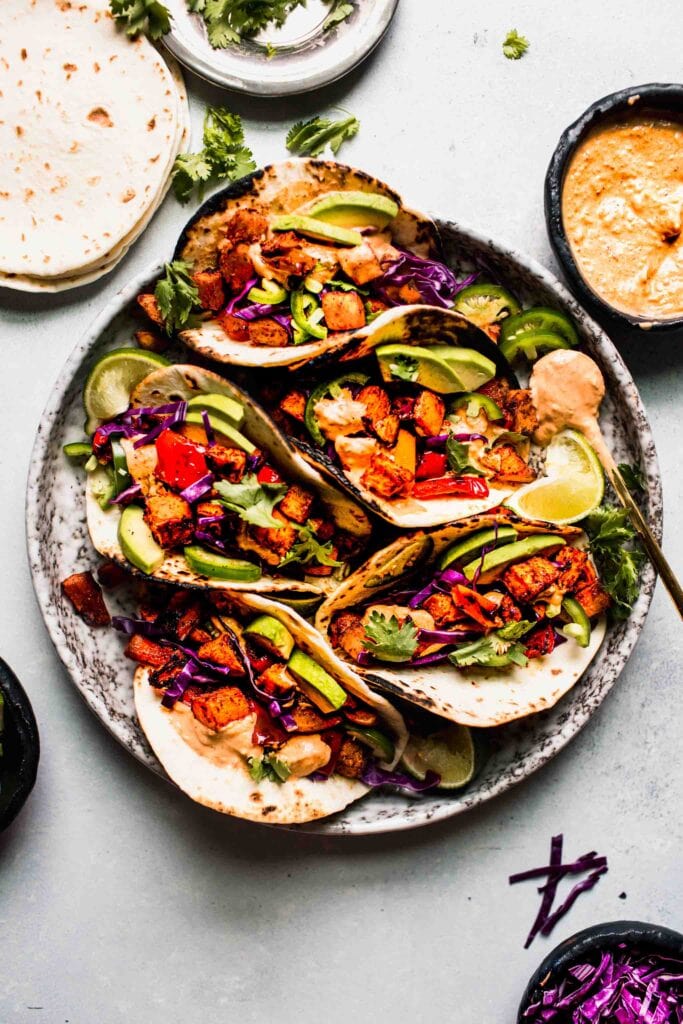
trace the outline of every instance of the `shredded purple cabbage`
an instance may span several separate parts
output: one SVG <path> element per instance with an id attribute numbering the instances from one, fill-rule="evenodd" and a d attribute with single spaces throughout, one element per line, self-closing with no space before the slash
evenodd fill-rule
<path id="1" fill-rule="evenodd" d="M 258 277 L 253 277 L 247 282 L 239 293 L 230 300 L 224 310 L 224 315 L 228 315 L 233 314 L 234 309 L 238 302 L 242 300 L 252 288 L 258 283 Z"/>
<path id="2" fill-rule="evenodd" d="M 208 444 L 211 446 L 215 444 L 215 433 L 211 424 L 209 415 L 206 409 L 201 409 L 201 415 L 202 421 L 206 435 Z"/>
<path id="3" fill-rule="evenodd" d="M 294 718 L 289 713 L 284 713 L 279 716 L 279 721 L 283 729 L 287 732 L 293 732 L 297 730 L 298 726 Z"/>
<path id="4" fill-rule="evenodd" d="M 472 636 L 472 631 L 468 630 L 459 630 L 419 629 L 418 636 L 420 641 L 432 642 L 448 644 L 456 643 L 463 640 L 468 639 Z"/>
<path id="5" fill-rule="evenodd" d="M 126 413 L 121 417 L 122 423 L 118 418 L 114 421 L 105 424 L 97 429 L 96 433 L 99 435 L 98 442 L 117 434 L 129 438 L 133 436 L 137 433 L 136 429 L 129 423 L 125 421 Z"/>
<path id="6" fill-rule="evenodd" d="M 413 285 L 420 293 L 422 300 L 425 304 L 446 308 L 452 307 L 456 295 L 476 278 L 476 274 L 470 275 L 462 282 L 458 281 L 452 271 L 439 261 L 422 258 L 404 250 L 379 278 L 375 279 L 372 285 L 389 305 L 402 305 L 388 295 L 387 288 L 407 284 Z"/>
<path id="7" fill-rule="evenodd" d="M 162 636 L 162 630 L 154 623 L 141 618 L 122 616 L 112 616 L 111 623 L 114 629 L 127 635 L 139 634 L 151 638 L 158 638 Z"/>
<path id="8" fill-rule="evenodd" d="M 201 529 L 196 529 L 194 533 L 194 539 L 200 544 L 217 551 L 222 554 L 228 553 L 229 549 L 228 545 L 220 539 L 215 537 L 208 531 Z"/>
<path id="9" fill-rule="evenodd" d="M 136 449 L 151 443 L 165 430 L 174 426 L 184 423 L 187 412 L 187 402 L 183 401 L 176 404 L 176 410 L 158 424 L 153 427 L 148 433 L 140 437 L 133 443 L 133 447 Z"/>
<path id="10" fill-rule="evenodd" d="M 181 497 L 191 504 L 197 502 L 212 490 L 214 479 L 213 473 L 208 473 L 203 476 L 180 492 Z"/>
<path id="11" fill-rule="evenodd" d="M 110 504 L 125 505 L 139 497 L 142 492 L 140 483 L 135 482 L 134 483 L 114 497 L 110 499 Z"/>
<path id="12" fill-rule="evenodd" d="M 366 768 L 361 777 L 363 782 L 370 787 L 392 786 L 411 792 L 422 792 L 433 788 L 439 784 L 441 780 L 440 776 L 434 772 L 429 771 L 423 781 L 418 780 L 404 773 L 382 769 L 371 763 Z"/>
<path id="13" fill-rule="evenodd" d="M 171 685 L 166 688 L 161 700 L 162 705 L 167 708 L 173 708 L 176 702 L 183 697 L 188 686 L 194 681 L 197 674 L 197 668 L 189 659 L 178 675 L 173 681 Z"/>
<path id="14" fill-rule="evenodd" d="M 444 662 L 449 659 L 450 650 L 442 650 L 416 658 L 411 659 L 410 664 L 411 667 L 423 667 Z"/>

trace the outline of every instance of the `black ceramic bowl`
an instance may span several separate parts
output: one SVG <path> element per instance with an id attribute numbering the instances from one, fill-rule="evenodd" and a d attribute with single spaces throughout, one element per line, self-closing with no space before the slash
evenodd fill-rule
<path id="1" fill-rule="evenodd" d="M 646 111 L 683 117 L 683 85 L 651 83 L 622 90 L 602 98 L 587 109 L 562 135 L 551 159 L 545 179 L 545 216 L 550 243 L 570 285 L 581 301 L 595 312 L 623 325 L 658 331 L 668 331 L 683 328 L 683 316 L 661 320 L 634 316 L 615 309 L 593 290 L 582 276 L 574 258 L 563 227 L 561 208 L 562 189 L 565 173 L 576 148 L 589 131 L 623 115 L 638 116 Z"/>
<path id="2" fill-rule="evenodd" d="M 4 699 L 4 733 L 2 738 L 3 754 L 0 760 L 0 831 L 7 827 L 14 819 L 29 795 L 35 782 L 40 752 L 38 729 L 30 702 L 18 679 L 4 661 L 0 658 L 0 690 Z"/>
<path id="3" fill-rule="evenodd" d="M 565 975 L 568 968 L 583 961 L 593 953 L 612 950 L 622 942 L 645 953 L 657 953 L 683 959 L 683 935 L 665 927 L 637 921 L 615 921 L 590 927 L 568 938 L 551 951 L 533 974 L 526 988 L 518 1011 L 517 1024 L 526 1024 L 523 1014 L 529 1005 L 537 1000 L 544 989 L 551 987 Z"/>

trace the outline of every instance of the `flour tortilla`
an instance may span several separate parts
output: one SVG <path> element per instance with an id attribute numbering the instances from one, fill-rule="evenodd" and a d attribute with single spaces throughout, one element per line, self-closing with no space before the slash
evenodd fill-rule
<path id="1" fill-rule="evenodd" d="M 550 655 L 530 660 L 526 667 L 514 666 L 501 669 L 470 668 L 458 669 L 449 663 L 413 668 L 399 664 L 392 668 L 383 664 L 364 669 L 354 666 L 372 686 L 410 701 L 438 715 L 467 726 L 483 728 L 493 727 L 550 708 L 574 686 L 596 655 L 605 634 L 604 616 L 593 626 L 589 647 L 583 648 L 571 640 L 555 649 Z M 556 534 L 575 546 L 583 546 L 586 537 L 576 527 L 558 527 L 544 522 L 523 520 L 513 515 L 478 515 L 457 524 L 399 539 L 376 554 L 344 581 L 336 593 L 322 604 L 315 619 L 317 628 L 327 640 L 333 616 L 341 610 L 372 600 L 404 580 L 424 584 L 431 578 L 440 555 L 455 542 L 479 530 L 505 524 L 513 526 L 521 536 L 543 533 Z"/>
<path id="2" fill-rule="evenodd" d="M 437 255 L 439 243 L 436 228 L 429 218 L 405 207 L 399 195 L 383 182 L 363 172 L 333 161 L 293 159 L 260 169 L 208 199 L 183 230 L 174 257 L 190 262 L 196 270 L 212 269 L 217 265 L 219 241 L 224 237 L 224 223 L 238 209 L 254 210 L 271 219 L 300 210 L 329 192 L 356 191 L 381 194 L 394 200 L 399 205 L 399 213 L 387 227 L 393 243 L 423 257 Z M 181 340 L 199 354 L 216 361 L 243 366 L 303 366 L 314 357 L 344 349 L 357 332 L 351 331 L 332 333 L 327 339 L 280 347 L 253 345 L 230 338 L 217 319 L 179 333 Z"/>
<path id="3" fill-rule="evenodd" d="M 55 290 L 93 279 L 94 272 L 110 270 L 148 221 L 166 189 L 169 170 L 186 132 L 187 106 L 184 90 L 155 49 L 142 36 L 134 42 L 117 30 L 109 13 L 97 3 L 75 5 L 59 0 L 43 0 L 39 6 L 27 0 L 17 0 L 0 29 L 0 86 L 14 113 L 0 128 L 5 159 L 0 170 L 0 270 L 3 285 L 38 291 L 42 283 Z"/>
<path id="4" fill-rule="evenodd" d="M 190 714 L 189 710 L 169 711 L 162 706 L 160 693 L 149 685 L 149 669 L 137 668 L 134 680 L 135 707 L 140 724 L 153 750 L 171 779 L 192 799 L 219 812 L 264 823 L 291 825 L 321 818 L 341 810 L 367 793 L 368 789 L 362 782 L 334 775 L 325 782 L 289 778 L 282 786 L 265 779 L 257 784 L 251 778 L 245 761 L 236 753 L 232 763 L 220 766 L 195 751 L 182 737 L 171 721 L 174 714 Z M 323 642 L 312 626 L 294 612 L 279 604 L 251 594 L 232 594 L 239 610 L 249 615 L 267 614 L 278 618 L 294 637 L 297 645 L 312 657 L 342 684 L 345 690 L 363 699 L 381 715 L 383 729 L 388 727 L 395 741 L 395 754 L 389 768 L 396 764 L 407 742 L 407 731 L 402 718 L 386 699 L 372 692 Z"/>
<path id="5" fill-rule="evenodd" d="M 267 452 L 274 466 L 280 470 L 284 479 L 297 482 L 318 495 L 329 517 L 342 529 L 363 541 L 369 540 L 372 525 L 363 509 L 345 493 L 327 482 L 290 447 L 278 428 L 262 409 L 242 390 L 216 374 L 191 365 L 174 365 L 152 372 L 139 384 L 132 396 L 132 404 L 136 406 L 156 406 L 179 400 L 186 400 L 198 394 L 217 393 L 236 399 L 245 409 L 245 418 L 240 430 L 259 448 Z M 103 511 L 95 497 L 97 478 L 95 474 L 89 474 L 86 486 L 86 508 L 88 528 L 95 548 L 102 555 L 117 562 L 133 573 L 138 572 L 125 558 L 118 539 L 118 528 L 122 511 L 116 504 Z M 266 573 L 255 582 L 229 584 L 231 591 L 244 589 L 254 592 L 292 592 L 322 595 L 330 592 L 331 580 L 310 575 L 302 580 L 271 576 Z M 182 554 L 169 554 L 151 577 L 164 582 L 204 589 L 226 589 L 226 582 L 204 576 L 192 570 Z M 124 440 L 121 444 L 132 453 L 132 442 Z"/>

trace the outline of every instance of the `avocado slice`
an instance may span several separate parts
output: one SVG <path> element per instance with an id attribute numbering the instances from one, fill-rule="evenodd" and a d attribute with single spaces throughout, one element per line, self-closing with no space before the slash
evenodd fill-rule
<path id="1" fill-rule="evenodd" d="M 256 451 L 256 446 L 245 436 L 224 419 L 219 417 L 215 412 L 209 412 L 209 421 L 216 434 L 222 435 L 222 438 L 218 438 L 219 443 L 223 438 L 243 450 L 249 455 Z M 187 412 L 185 423 L 202 427 L 204 426 L 200 410 L 196 408 Z"/>
<path id="2" fill-rule="evenodd" d="M 206 410 L 210 414 L 215 413 L 218 418 L 232 424 L 235 428 L 239 428 L 244 418 L 244 408 L 239 402 L 227 396 L 220 394 L 209 393 L 204 395 L 197 395 L 188 401 L 188 412 Z"/>
<path id="3" fill-rule="evenodd" d="M 334 224 L 329 224 L 310 216 L 293 214 L 279 217 L 271 225 L 273 231 L 293 231 L 316 240 L 350 246 L 360 245 L 364 239 L 360 233 Z"/>
<path id="4" fill-rule="evenodd" d="M 184 548 L 184 555 L 190 568 L 198 573 L 214 579 L 239 582 L 253 582 L 261 578 L 261 570 L 257 565 L 245 560 L 227 557 L 204 548 L 199 545 L 189 545 Z"/>
<path id="5" fill-rule="evenodd" d="M 301 688 L 308 698 L 321 710 L 328 713 L 339 709 L 346 703 L 346 693 L 333 677 L 314 660 L 299 648 L 294 648 L 287 664 L 288 668 L 297 679 Z"/>
<path id="6" fill-rule="evenodd" d="M 486 554 L 483 559 L 477 558 L 467 564 L 463 570 L 464 574 L 469 580 L 473 579 L 478 568 L 481 564 L 481 570 L 478 580 L 482 583 L 487 583 L 497 578 L 503 570 L 513 563 L 520 561 L 542 552 L 549 553 L 567 544 L 564 538 L 550 534 L 538 534 L 525 537 L 523 540 L 504 545 Z"/>
<path id="7" fill-rule="evenodd" d="M 467 390 L 459 376 L 457 370 L 438 355 L 433 349 L 397 343 L 378 346 L 375 350 L 382 378 L 387 381 L 405 380 L 414 382 L 441 394 L 452 394 Z"/>
<path id="8" fill-rule="evenodd" d="M 469 348 L 446 345 L 429 346 L 434 354 L 445 361 L 455 372 L 464 385 L 466 391 L 474 391 L 491 380 L 496 376 L 496 366 L 494 362 L 476 350 Z"/>
<path id="9" fill-rule="evenodd" d="M 328 224 L 349 228 L 371 226 L 381 229 L 397 216 L 399 209 L 398 204 L 387 196 L 375 193 L 352 191 L 344 192 L 329 192 L 305 211 L 307 215 Z"/>
<path id="10" fill-rule="evenodd" d="M 118 527 L 118 540 L 125 558 L 133 565 L 144 573 L 150 575 L 163 563 L 165 556 L 165 552 L 156 542 L 144 518 L 144 511 L 142 507 L 135 505 L 129 505 L 123 510 Z"/>
<path id="11" fill-rule="evenodd" d="M 518 538 L 517 530 L 509 526 L 501 526 L 495 529 L 480 530 L 469 536 L 447 549 L 441 557 L 438 564 L 439 569 L 444 570 L 455 562 L 462 561 L 468 557 L 472 558 L 480 556 L 483 549 L 488 546 L 495 544 L 496 548 L 510 543 Z"/>
<path id="12" fill-rule="evenodd" d="M 257 617 L 244 629 L 244 634 L 250 636 L 254 642 L 271 654 L 286 660 L 290 657 L 294 648 L 294 639 L 288 629 L 274 616 L 265 614 Z"/>

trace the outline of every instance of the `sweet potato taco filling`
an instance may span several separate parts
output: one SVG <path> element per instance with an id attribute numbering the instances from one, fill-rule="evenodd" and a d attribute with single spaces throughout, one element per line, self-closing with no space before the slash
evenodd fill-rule
<path id="1" fill-rule="evenodd" d="M 498 514 L 475 517 L 468 522 L 399 540 L 371 558 L 319 610 L 315 623 L 337 652 L 380 685 L 459 723 L 476 726 L 492 726 L 552 706 L 576 681 L 598 649 L 604 633 L 604 615 L 611 602 L 587 553 L 582 549 L 583 533 L 575 527 L 557 527 Z"/>
<path id="2" fill-rule="evenodd" d="M 215 374 L 189 366 L 173 366 L 154 371 L 133 390 L 129 409 L 98 426 L 92 438 L 94 471 L 88 475 L 88 525 L 98 552 L 132 569 L 165 581 L 208 587 L 232 586 L 265 590 L 280 589 L 321 593 L 334 588 L 362 551 L 371 530 L 366 515 L 345 495 L 325 482 L 289 447 L 269 418 L 242 392 Z"/>
<path id="3" fill-rule="evenodd" d="M 226 813 L 265 822 L 297 823 L 333 813 L 360 797 L 398 761 L 407 737 L 402 719 L 383 697 L 373 694 L 362 681 L 332 654 L 311 626 L 289 609 L 259 596 L 226 592 L 190 592 L 150 587 L 136 618 L 114 618 L 114 626 L 129 635 L 125 654 L 139 665 L 135 675 L 135 705 L 141 725 L 167 773 L 191 798 Z"/>

